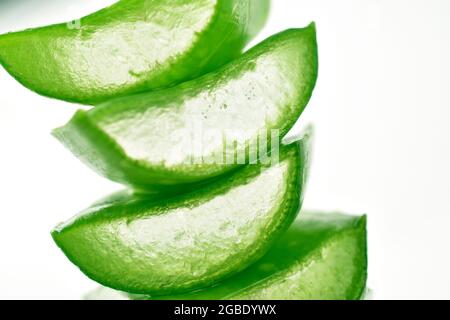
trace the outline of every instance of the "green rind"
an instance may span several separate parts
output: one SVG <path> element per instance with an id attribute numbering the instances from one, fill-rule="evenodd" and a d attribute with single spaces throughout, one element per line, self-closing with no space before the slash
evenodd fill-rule
<path id="1" fill-rule="evenodd" d="M 26 87 L 42 95 L 77 103 L 94 104 L 119 96 L 167 87 L 192 79 L 211 71 L 237 57 L 248 42 L 263 26 L 268 13 L 270 0 L 262 0 L 261 6 L 256 6 L 254 0 L 166 0 L 162 3 L 158 0 L 123 0 L 111 6 L 81 19 L 79 29 L 70 29 L 66 23 L 0 35 L 0 62 L 9 73 Z M 184 32 L 187 40 L 173 39 L 150 48 L 144 46 L 149 39 L 162 39 L 164 34 L 170 39 L 170 32 L 180 35 Z M 162 51 L 168 50 L 164 57 L 158 57 Z M 180 25 L 185 27 L 181 30 L 175 31 Z"/>
<path id="2" fill-rule="evenodd" d="M 314 23 L 307 28 L 287 30 L 268 39 L 221 69 L 194 80 L 166 90 L 117 99 L 99 106 L 89 111 L 78 111 L 69 123 L 62 127 L 54 130 L 54 136 L 85 163 L 98 173 L 114 181 L 143 190 L 159 190 L 175 186 L 193 184 L 218 177 L 241 166 L 236 164 L 175 163 L 170 165 L 170 151 L 173 146 L 169 133 L 163 134 L 162 126 L 169 123 L 173 126 L 180 120 L 185 127 L 190 124 L 184 113 L 178 114 L 179 110 L 184 103 L 193 97 L 200 96 L 205 92 L 211 95 L 211 99 L 216 99 L 213 88 L 226 87 L 227 83 L 232 82 L 246 74 L 250 74 L 259 58 L 263 61 L 274 50 L 284 58 L 284 54 L 296 60 L 296 64 L 301 65 L 300 70 L 290 70 L 285 80 L 298 78 L 300 83 L 287 83 L 277 84 L 280 88 L 292 86 L 293 91 L 279 96 L 290 101 L 288 105 L 271 105 L 270 110 L 279 110 L 280 114 L 273 124 L 267 119 L 263 127 L 243 126 L 236 129 L 233 122 L 225 123 L 225 116 L 232 117 L 237 112 L 239 119 L 257 116 L 258 110 L 245 111 L 227 111 L 216 105 L 191 107 L 192 112 L 199 113 L 201 108 L 207 108 L 213 117 L 222 116 L 224 122 L 221 127 L 243 130 L 270 130 L 277 129 L 281 139 L 291 129 L 306 106 L 311 96 L 317 77 L 318 62 Z M 116 135 L 124 135 L 138 126 L 144 119 L 142 113 L 149 109 L 157 114 L 149 118 L 155 125 L 144 122 L 145 134 L 130 138 L 134 143 L 143 137 L 162 137 L 157 140 L 163 147 L 155 146 L 151 143 L 138 146 L 151 156 L 165 152 L 161 160 L 155 161 L 140 158 L 131 154 Z M 241 150 L 245 144 L 246 153 L 250 145 L 257 138 L 254 136 L 250 139 L 240 142 Z M 198 113 L 193 118 L 205 124 L 209 123 Z M 138 123 L 132 123 L 121 124 L 128 119 L 137 119 Z M 234 99 L 235 95 L 229 93 L 224 99 Z M 159 117 L 171 117 L 158 119 L 158 112 L 165 113 Z M 112 133 L 110 127 L 115 127 L 116 133 Z M 177 146 L 181 146 L 181 142 L 176 141 Z"/>
<path id="3" fill-rule="evenodd" d="M 286 230 L 295 218 L 300 208 L 308 163 L 308 137 L 300 142 L 282 148 L 280 164 L 271 166 L 249 165 L 235 173 L 200 189 L 182 195 L 155 197 L 148 201 L 145 197 L 117 197 L 112 201 L 104 201 L 57 228 L 52 233 L 54 240 L 72 262 L 90 278 L 106 286 L 123 291 L 155 295 L 176 294 L 210 286 L 242 270 L 265 254 L 274 240 Z M 246 196 L 245 201 L 236 201 L 238 193 Z M 162 237 L 154 239 L 159 231 Z M 198 214 L 195 208 L 201 208 Z"/>

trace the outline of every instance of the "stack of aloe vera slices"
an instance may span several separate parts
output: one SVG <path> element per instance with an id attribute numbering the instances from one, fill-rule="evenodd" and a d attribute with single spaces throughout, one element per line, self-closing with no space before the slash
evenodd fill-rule
<path id="1" fill-rule="evenodd" d="M 283 144 L 282 140 L 297 121 L 311 97 L 317 77 L 318 61 L 315 25 L 300 29 L 287 30 L 271 37 L 241 55 L 242 49 L 263 26 L 268 13 L 269 0 L 122 0 L 111 6 L 80 20 L 80 29 L 70 29 L 64 24 L 0 35 L 0 63 L 17 79 L 32 90 L 49 97 L 96 105 L 88 111 L 78 111 L 68 124 L 54 131 L 54 135 L 81 160 L 101 175 L 126 185 L 130 188 L 102 200 L 53 230 L 52 237 L 67 257 L 89 277 L 103 285 L 127 293 L 126 297 L 138 299 L 360 299 L 365 287 L 367 270 L 365 217 L 353 217 L 336 214 L 304 213 L 296 220 L 301 207 L 308 172 L 311 134 L 309 129 L 293 143 Z"/>

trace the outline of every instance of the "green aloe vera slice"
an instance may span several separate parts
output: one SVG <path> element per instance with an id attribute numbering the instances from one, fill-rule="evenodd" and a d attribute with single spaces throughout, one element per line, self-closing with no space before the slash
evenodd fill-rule
<path id="1" fill-rule="evenodd" d="M 240 271 L 263 256 L 274 240 L 286 230 L 298 214 L 301 203 L 308 161 L 308 136 L 300 141 L 281 148 L 279 163 L 270 165 L 257 164 L 245 166 L 231 175 L 202 188 L 181 195 L 159 199 L 155 196 L 148 199 L 144 196 L 114 196 L 112 201 L 103 201 L 56 228 L 52 233 L 54 240 L 72 262 L 78 266 L 87 276 L 106 286 L 123 291 L 156 295 L 180 293 L 213 285 L 218 281 Z"/>
<path id="2" fill-rule="evenodd" d="M 366 233 L 366 217 L 349 216 L 335 213 L 302 212 L 300 218 L 290 228 L 285 235 L 278 239 L 266 255 L 259 261 L 240 273 L 226 280 L 214 287 L 191 293 L 179 295 L 152 297 L 156 299 L 214 300 L 218 299 L 269 300 L 345 300 L 364 299 L 367 275 Z M 87 295 L 86 299 L 98 300 L 103 299 L 151 299 L 151 297 L 140 295 L 131 295 L 102 287 Z"/>
<path id="3" fill-rule="evenodd" d="M 27 87 L 43 95 L 69 101 L 92 104 L 108 100 L 114 97 L 170 86 L 197 77 L 218 67 L 238 56 L 244 47 L 264 25 L 269 9 L 269 0 L 122 0 L 113 5 L 81 19 L 78 23 L 66 23 L 1 35 L 0 40 L 0 62 L 10 74 Z"/>
<path id="4" fill-rule="evenodd" d="M 263 155 L 273 148 L 295 123 L 310 99 L 317 76 L 317 49 L 314 23 L 303 29 L 291 29 L 271 37 L 221 69 L 194 80 L 170 89 L 112 100 L 89 111 L 79 111 L 68 124 L 54 131 L 54 135 L 80 159 L 102 175 L 114 181 L 148 190 L 195 183 L 216 177 L 237 167 L 243 162 L 249 162 L 253 155 Z"/>

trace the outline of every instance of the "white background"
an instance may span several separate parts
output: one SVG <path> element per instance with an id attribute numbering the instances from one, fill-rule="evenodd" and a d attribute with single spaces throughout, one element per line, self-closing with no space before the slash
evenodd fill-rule
<path id="1" fill-rule="evenodd" d="M 310 121 L 316 125 L 314 163 L 305 207 L 369 214 L 369 284 L 377 299 L 450 298 L 450 89 L 450 0 L 274 0 L 270 21 L 258 40 L 289 27 L 301 27 L 313 20 L 317 23 L 320 54 L 319 80 L 312 100 L 296 129 Z M 120 187 L 96 175 L 79 162 L 49 134 L 52 129 L 65 123 L 79 106 L 41 97 L 24 88 L 0 68 L 0 298 L 60 298 L 77 299 L 96 286 L 69 262 L 52 241 L 49 232 L 55 224 L 68 218 L 98 198 Z M 0 4 L 0 33 L 49 23 L 60 22 L 89 13 L 115 1 L 67 0 L 2 0 Z"/>

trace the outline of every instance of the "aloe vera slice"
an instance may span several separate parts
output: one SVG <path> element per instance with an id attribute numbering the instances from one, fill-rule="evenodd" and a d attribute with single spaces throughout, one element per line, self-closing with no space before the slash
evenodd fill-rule
<path id="1" fill-rule="evenodd" d="M 157 295 L 179 293 L 209 286 L 243 269 L 260 258 L 268 249 L 274 240 L 286 230 L 298 214 L 301 203 L 308 161 L 308 137 L 301 141 L 281 148 L 279 163 L 270 165 L 255 164 L 246 166 L 231 175 L 202 188 L 183 195 L 158 199 L 154 196 L 149 200 L 144 196 L 115 196 L 112 201 L 104 201 L 56 228 L 52 233 L 54 240 L 72 262 L 78 266 L 87 276 L 106 286 L 128 292 Z"/>
<path id="2" fill-rule="evenodd" d="M 121 0 L 116 4 L 83 18 L 77 23 L 66 23 L 6 34 L 0 36 L 0 62 L 11 75 L 28 88 L 43 95 L 69 101 L 92 104 L 123 95 L 166 87 L 191 79 L 210 71 L 237 57 L 248 42 L 264 25 L 268 12 L 269 0 Z"/>
<path id="3" fill-rule="evenodd" d="M 367 273 L 366 234 L 366 217 L 349 216 L 335 213 L 302 212 L 300 217 L 290 228 L 285 235 L 278 239 L 273 246 L 263 258 L 245 270 L 226 280 L 217 286 L 199 291 L 178 295 L 153 297 L 153 299 L 215 300 L 227 299 L 284 300 L 323 300 L 327 299 L 340 300 L 356 300 L 365 298 Z M 96 300 L 111 299 L 152 299 L 152 297 L 141 295 L 131 295 L 102 287 L 86 295 L 86 299 Z"/>
<path id="4" fill-rule="evenodd" d="M 54 131 L 54 135 L 79 158 L 100 174 L 114 181 L 147 190 L 190 184 L 214 178 L 239 166 L 243 162 L 247 163 L 271 150 L 295 123 L 310 99 L 317 76 L 317 49 L 314 23 L 303 29 L 291 29 L 271 37 L 221 69 L 194 80 L 170 89 L 112 100 L 89 111 L 79 111 L 68 124 Z"/>

